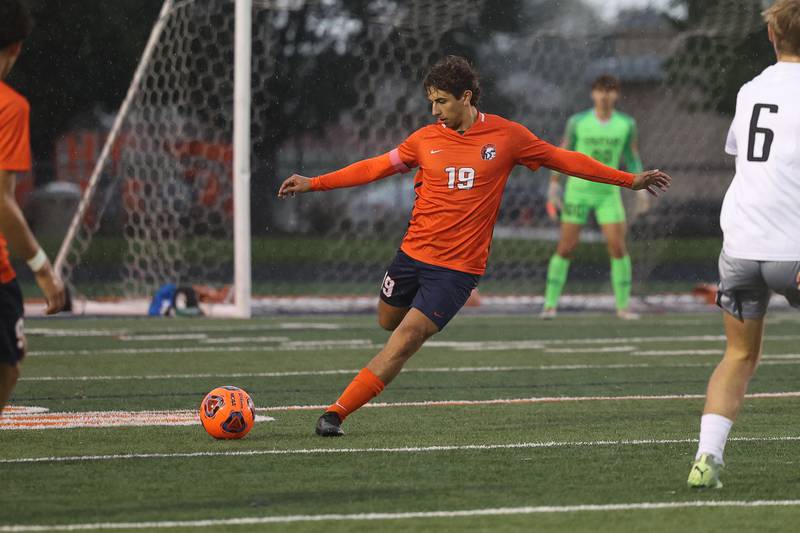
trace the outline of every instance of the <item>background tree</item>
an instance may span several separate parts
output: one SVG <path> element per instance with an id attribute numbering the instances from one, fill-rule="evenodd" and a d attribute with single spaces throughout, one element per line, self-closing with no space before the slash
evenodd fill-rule
<path id="1" fill-rule="evenodd" d="M 99 108 L 107 112 L 115 112 L 123 100 L 151 29 L 162 4 L 162 0 L 116 0 L 112 2 L 87 2 L 79 0 L 34 0 L 29 3 L 35 20 L 34 31 L 25 43 L 23 52 L 8 81 L 31 101 L 31 138 L 36 166 L 37 181 L 41 183 L 53 179 L 52 165 L 55 140 L 72 126 L 76 118 Z"/>
<path id="2" fill-rule="evenodd" d="M 679 50 L 667 63 L 668 84 L 682 89 L 679 93 L 683 105 L 692 110 L 710 110 L 732 115 L 735 109 L 736 96 L 740 87 L 775 61 L 774 51 L 768 39 L 765 25 L 761 16 L 763 6 L 761 0 L 673 0 L 673 7 L 684 7 L 685 17 L 671 19 L 677 28 L 685 34 Z"/>

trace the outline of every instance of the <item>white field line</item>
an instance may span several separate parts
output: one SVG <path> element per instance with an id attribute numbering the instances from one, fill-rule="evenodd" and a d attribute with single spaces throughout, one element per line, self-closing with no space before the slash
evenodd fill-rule
<path id="1" fill-rule="evenodd" d="M 446 341 L 430 340 L 425 343 L 423 347 L 434 348 L 447 348 L 459 351 L 495 351 L 518 350 L 540 350 L 544 348 L 546 341 L 529 339 L 531 340 L 503 341 Z"/>
<path id="2" fill-rule="evenodd" d="M 428 347 L 449 348 L 459 351 L 494 351 L 540 349 L 551 349 L 556 346 L 589 345 L 613 345 L 621 342 L 628 343 L 701 342 L 723 342 L 727 339 L 722 335 L 699 335 L 695 336 L 662 336 L 640 337 L 626 337 L 575 339 L 535 339 L 508 341 L 439 341 L 435 340 L 427 341 L 424 346 Z M 775 337 L 768 337 L 771 339 L 782 340 Z M 790 336 L 796 338 L 800 340 L 800 336 Z"/>
<path id="3" fill-rule="evenodd" d="M 234 378 L 259 378 L 338 375 L 356 375 L 359 369 L 331 369 L 326 370 L 291 371 L 237 373 L 206 373 L 184 374 L 140 375 L 56 376 L 41 376 L 21 377 L 18 381 L 42 382 L 67 381 L 139 381 L 178 379 Z M 702 363 L 654 364 L 645 363 L 593 364 L 576 364 L 525 366 L 447 367 L 411 368 L 402 369 L 402 373 L 484 373 L 530 371 L 552 371 L 606 369 L 657 369 L 680 368 L 709 368 L 715 366 L 716 362 Z M 762 361 L 759 366 L 779 366 L 800 364 L 800 354 L 785 354 L 787 355 L 763 356 L 767 358 L 786 359 Z"/>
<path id="4" fill-rule="evenodd" d="M 626 337 L 622 336 L 609 338 L 569 339 L 560 339 L 542 340 L 541 342 L 549 345 L 574 344 L 611 344 L 623 342 L 628 343 L 696 342 L 725 342 L 727 338 L 723 335 L 694 335 L 692 336 L 659 336 L 637 337 Z M 800 335 L 766 335 L 766 340 L 781 341 L 800 340 Z"/>
<path id="5" fill-rule="evenodd" d="M 719 349 L 713 349 L 697 350 L 693 349 L 685 350 L 661 350 L 639 351 L 633 353 L 634 356 L 670 356 L 693 355 L 716 355 L 714 354 L 722 355 L 725 349 L 721 348 Z"/>
<path id="6" fill-rule="evenodd" d="M 705 355 L 717 355 L 721 356 L 724 352 L 724 347 L 717 350 L 656 350 L 633 352 L 631 356 L 654 357 L 664 356 Z M 762 355 L 761 359 L 780 359 L 789 360 L 800 359 L 800 353 L 791 353 L 787 354 L 772 354 Z M 768 363 L 761 361 L 760 364 L 763 365 Z"/>
<path id="7" fill-rule="evenodd" d="M 177 334 L 175 340 L 195 340 L 203 344 L 225 344 L 221 346 L 121 348 L 86 350 L 41 350 L 28 352 L 28 356 L 66 356 L 103 354 L 108 355 L 165 354 L 200 353 L 213 353 L 222 350 L 229 352 L 264 352 L 310 350 L 357 349 L 378 349 L 382 346 L 369 339 L 342 339 L 285 341 L 283 337 L 256 337 L 251 341 L 247 337 L 215 338 L 204 339 L 192 334 Z M 598 354 L 620 352 L 630 352 L 639 356 L 694 355 L 718 354 L 723 350 L 656 350 L 635 352 L 635 347 L 627 345 L 621 346 L 606 346 L 596 349 L 568 348 L 560 349 L 559 346 L 612 344 L 622 342 L 630 343 L 697 342 L 721 342 L 725 340 L 725 336 L 715 335 L 675 337 L 667 336 L 618 338 L 529 340 L 511 341 L 430 341 L 424 345 L 430 348 L 447 348 L 460 351 L 544 350 L 548 352 Z M 258 346 L 226 345 L 235 340 L 239 342 L 279 342 L 274 346 Z M 139 340 L 163 340 L 164 335 L 151 335 L 122 337 Z M 769 336 L 769 340 L 800 340 L 799 335 L 784 335 L 782 336 Z"/>
<path id="8" fill-rule="evenodd" d="M 472 406 L 487 405 L 539 404 L 546 403 L 579 402 L 614 401 L 676 400 L 696 400 L 705 398 L 704 394 L 677 394 L 675 395 L 640 395 L 618 396 L 564 396 L 517 398 L 481 400 L 452 400 L 370 403 L 364 404 L 364 408 L 430 407 Z M 257 411 L 271 412 L 276 411 L 289 411 L 318 410 L 328 408 L 329 404 L 323 405 L 293 405 L 262 407 L 256 407 Z M 787 391 L 785 392 L 759 393 L 746 394 L 746 399 L 800 398 L 800 391 Z"/>
<path id="9" fill-rule="evenodd" d="M 224 457 L 290 455 L 321 455 L 374 454 L 403 454 L 472 451 L 484 451 L 518 449 L 545 449 L 579 447 L 651 446 L 658 445 L 691 444 L 699 442 L 697 438 L 682 438 L 678 439 L 632 439 L 581 441 L 546 441 L 496 444 L 446 445 L 403 447 L 330 448 L 282 449 L 183 452 L 163 453 L 144 453 L 68 456 L 28 457 L 9 459 L 0 459 L 1 464 L 115 461 L 120 460 Z M 728 438 L 728 442 L 800 442 L 800 436 L 754 436 Z"/>
<path id="10" fill-rule="evenodd" d="M 229 352 L 261 352 L 309 350 L 356 349 L 378 349 L 382 346 L 368 339 L 331 340 L 297 341 L 287 341 L 275 346 L 248 346 L 226 345 L 222 347 L 210 346 L 180 347 L 126 348 L 85 350 L 41 350 L 28 352 L 29 356 L 59 356 L 107 354 L 111 355 L 170 354 L 214 352 L 224 349 Z M 726 337 L 719 335 L 677 336 L 599 338 L 589 339 L 556 339 L 505 341 L 428 341 L 424 346 L 431 348 L 448 348 L 459 351 L 545 350 L 566 353 L 581 353 L 577 347 L 566 350 L 556 350 L 554 346 L 587 345 L 607 345 L 621 342 L 632 343 L 693 342 L 723 342 Z M 584 353 L 625 352 L 630 351 L 627 345 L 623 347 L 606 347 L 596 350 L 588 350 Z M 800 340 L 800 336 L 794 335 L 770 336 L 769 340 Z M 212 342 L 224 343 L 226 338 L 199 340 L 205 344 Z M 686 350 L 693 353 L 719 353 L 719 350 Z M 655 352 L 633 352 L 644 355 L 660 355 Z M 684 354 L 665 351 L 662 355 L 682 355 Z"/>
<path id="11" fill-rule="evenodd" d="M 28 352 L 28 356 L 60 356 L 108 354 L 115 355 L 156 354 L 174 354 L 204 352 L 215 352 L 223 349 L 229 352 L 286 351 L 316 349 L 377 349 L 381 346 L 368 339 L 350 339 L 342 340 L 289 341 L 276 346 L 225 346 L 221 348 L 213 346 L 181 347 L 125 348 L 84 350 L 37 350 Z M 611 344 L 617 343 L 621 341 L 633 343 L 662 342 L 710 342 L 725 341 L 725 336 L 692 336 L 678 337 L 662 336 L 657 337 L 604 338 L 596 339 L 576 339 L 570 340 L 560 339 L 538 340 L 504 341 L 428 341 L 424 347 L 449 348 L 458 351 L 494 351 L 543 349 L 549 346 Z M 119 337 L 127 334 L 123 332 L 115 332 L 108 337 Z M 49 331 L 41 328 L 33 331 Z M 186 333 L 175 333 L 182 336 Z M 63 329 L 62 333 L 70 332 Z M 773 337 L 769 338 L 779 340 Z"/>
<path id="12" fill-rule="evenodd" d="M 634 346 L 607 346 L 609 347 L 586 348 L 545 348 L 544 353 L 556 353 L 579 354 L 610 353 L 615 353 L 634 352 L 637 348 Z"/>
<path id="13" fill-rule="evenodd" d="M 248 344 L 268 342 L 277 342 L 284 343 L 292 341 L 289 337 L 271 336 L 241 336 L 237 337 L 213 337 L 202 340 L 201 343 L 206 344 L 234 344 L 241 343 Z"/>
<path id="14" fill-rule="evenodd" d="M 205 324 L 201 326 L 161 327 L 154 325 L 148 328 L 148 334 L 178 334 L 195 333 L 206 334 L 210 332 L 253 331 L 277 331 L 297 330 L 301 331 L 312 330 L 332 331 L 347 329 L 363 329 L 363 326 L 349 326 L 331 323 L 307 322 L 285 322 L 277 324 L 263 324 L 259 325 L 237 324 L 233 325 Z M 129 329 L 69 329 L 47 328 L 26 328 L 26 334 L 33 336 L 58 337 L 115 337 L 125 335 L 137 335 Z"/>
<path id="15" fill-rule="evenodd" d="M 152 342 L 156 341 L 160 342 L 167 341 L 197 341 L 204 344 L 230 344 L 243 343 L 247 344 L 258 343 L 265 343 L 288 342 L 292 340 L 288 337 L 284 336 L 248 336 L 226 337 L 210 337 L 204 333 L 191 333 L 181 334 L 173 333 L 171 334 L 135 334 L 123 335 L 116 337 L 116 340 L 128 342 Z"/>
<path id="16" fill-rule="evenodd" d="M 55 525 L 12 525 L 0 526 L 0 533 L 10 533 L 112 529 L 142 529 L 212 527 L 267 524 L 282 524 L 303 522 L 364 521 L 451 518 L 485 516 L 498 516 L 563 513 L 641 511 L 673 509 L 708 508 L 800 507 L 800 500 L 692 500 L 680 502 L 651 502 L 608 504 L 586 504 L 555 506 L 535 506 L 436 511 L 346 514 L 290 515 L 173 521 L 83 523 Z"/>
<path id="17" fill-rule="evenodd" d="M 182 379 L 225 378 L 258 378 L 304 376 L 341 375 L 339 374 L 354 375 L 358 373 L 359 369 L 337 369 L 333 370 L 307 371 L 264 372 L 248 373 L 210 373 L 188 374 L 142 375 L 127 376 L 123 375 L 91 376 L 47 376 L 21 377 L 18 381 L 90 381 L 149 380 Z"/>
<path id="18" fill-rule="evenodd" d="M 48 412 L 50 410 L 44 407 L 32 406 L 6 405 L 2 412 L 2 416 L 26 414 L 32 414 Z"/>
<path id="19" fill-rule="evenodd" d="M 367 339 L 352 339 L 348 340 L 296 341 L 285 342 L 276 346 L 210 346 L 180 347 L 166 348 L 162 347 L 142 348 L 125 348 L 82 350 L 43 350 L 27 352 L 27 356 L 66 356 L 89 355 L 130 355 L 153 354 L 213 353 L 217 353 L 221 351 L 230 352 L 261 352 L 313 350 L 354 349 L 376 349 L 380 346 Z"/>
<path id="20" fill-rule="evenodd" d="M 21 377 L 19 381 L 101 381 L 134 380 L 191 379 L 228 377 L 237 378 L 282 377 L 308 376 L 345 375 L 356 375 L 360 370 L 355 369 L 342 369 L 299 371 L 260 372 L 254 373 L 222 373 L 145 375 L 77 376 L 45 376 Z M 641 364 L 615 364 L 599 365 L 583 364 L 561 365 L 521 366 L 450 367 L 409 368 L 401 370 L 404 373 L 484 373 L 526 371 L 543 371 L 593 369 L 655 368 L 708 366 L 712 363 L 696 363 L 673 365 L 652 365 L 644 363 Z M 783 364 L 797 364 L 792 361 Z"/>
<path id="21" fill-rule="evenodd" d="M 125 334 L 117 336 L 116 339 L 122 341 L 171 341 L 194 340 L 201 340 L 205 339 L 209 336 L 204 333 L 168 333 L 166 334 Z"/>

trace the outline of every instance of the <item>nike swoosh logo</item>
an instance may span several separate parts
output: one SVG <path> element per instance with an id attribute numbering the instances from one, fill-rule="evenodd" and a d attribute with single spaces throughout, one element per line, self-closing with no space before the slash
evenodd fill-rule
<path id="1" fill-rule="evenodd" d="M 443 151 L 443 149 L 439 149 L 437 150 L 430 150 L 431 155 L 432 154 L 435 154 Z"/>

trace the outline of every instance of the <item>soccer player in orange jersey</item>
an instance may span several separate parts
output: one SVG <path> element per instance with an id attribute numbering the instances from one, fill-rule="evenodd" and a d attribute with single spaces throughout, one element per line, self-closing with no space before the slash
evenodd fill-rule
<path id="1" fill-rule="evenodd" d="M 477 74 L 463 57 L 447 56 L 431 67 L 423 83 L 436 123 L 417 130 L 396 148 L 380 156 L 355 163 L 341 170 L 311 178 L 294 174 L 283 182 L 277 195 L 281 198 L 301 193 L 361 185 L 415 168 L 419 169 L 414 181 L 416 198 L 409 226 L 398 252 L 383 278 L 378 306 L 378 323 L 392 333 L 384 347 L 354 379 L 341 396 L 317 421 L 316 431 L 319 436 L 343 436 L 341 424 L 344 419 L 381 392 L 398 374 L 405 363 L 429 337 L 442 330 L 464 304 L 485 270 L 493 231 L 507 178 L 515 165 L 523 165 L 533 170 L 544 166 L 572 176 L 634 189 L 646 189 L 655 195 L 669 187 L 672 178 L 658 170 L 632 174 L 608 167 L 583 154 L 562 149 L 541 140 L 520 124 L 479 111 L 480 88 Z"/>
<path id="2" fill-rule="evenodd" d="M 64 307 L 65 295 L 63 284 L 30 230 L 15 199 L 15 173 L 30 171 L 31 159 L 29 136 L 29 105 L 27 101 L 2 81 L 8 75 L 21 51 L 22 43 L 29 33 L 32 25 L 30 16 L 21 0 L 0 0 L 0 413 L 10 397 L 19 375 L 19 363 L 25 355 L 25 341 L 23 327 L 23 304 L 21 291 L 14 271 L 9 262 L 6 237 L 17 253 L 28 259 L 28 264 L 34 272 L 36 281 L 47 299 L 47 314 L 59 312 Z"/>

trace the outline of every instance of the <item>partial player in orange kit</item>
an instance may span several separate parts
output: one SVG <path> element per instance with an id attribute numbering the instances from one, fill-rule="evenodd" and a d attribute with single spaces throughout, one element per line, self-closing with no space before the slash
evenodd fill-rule
<path id="1" fill-rule="evenodd" d="M 19 363 L 25 355 L 25 344 L 22 293 L 15 272 L 10 263 L 6 240 L 10 242 L 14 250 L 26 259 L 33 272 L 37 283 L 47 300 L 46 313 L 51 314 L 60 311 L 66 302 L 63 284 L 30 230 L 15 199 L 16 173 L 29 171 L 31 167 L 31 157 L 29 135 L 29 105 L 26 99 L 3 82 L 13 67 L 22 50 L 22 43 L 31 30 L 32 22 L 25 5 L 19 0 L 0 0 L 0 413 L 10 397 L 20 374 Z"/>
<path id="2" fill-rule="evenodd" d="M 358 162 L 338 171 L 312 178 L 294 175 L 284 180 L 277 195 L 282 199 L 295 194 L 361 185 L 419 167 L 414 183 L 416 197 L 410 223 L 399 250 L 383 279 L 378 307 L 378 324 L 392 333 L 385 346 L 354 379 L 341 396 L 318 420 L 315 432 L 321 436 L 341 436 L 343 420 L 382 391 L 399 373 L 407 360 L 433 335 L 443 329 L 465 303 L 486 268 L 493 231 L 507 178 L 515 165 L 523 165 L 535 171 L 541 166 L 584 179 L 635 189 L 646 189 L 655 195 L 669 187 L 672 178 L 657 170 L 633 174 L 608 167 L 583 154 L 562 149 L 541 140 L 521 124 L 479 111 L 480 88 L 477 73 L 465 58 L 448 55 L 432 66 L 424 81 L 424 88 L 437 122 L 417 130 L 396 148 L 385 154 Z"/>

